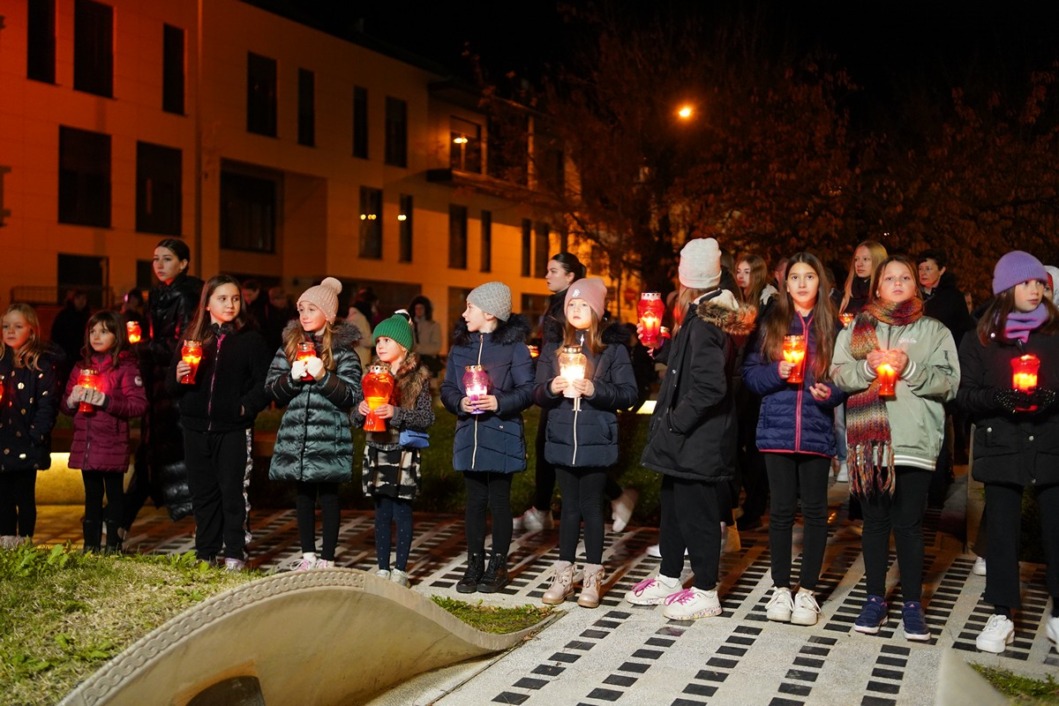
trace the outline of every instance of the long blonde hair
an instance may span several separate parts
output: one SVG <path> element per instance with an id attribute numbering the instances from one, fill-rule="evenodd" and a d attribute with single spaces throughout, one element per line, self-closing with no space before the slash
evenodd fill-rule
<path id="1" fill-rule="evenodd" d="M 873 240 L 865 240 L 858 244 L 854 249 L 851 259 L 849 271 L 845 282 L 843 298 L 839 307 L 839 313 L 845 312 L 852 295 L 852 286 L 853 282 L 856 277 L 855 264 L 856 251 L 863 247 L 869 250 L 871 257 L 871 272 L 869 281 L 878 267 L 888 256 L 885 246 L 878 242 Z"/>
<path id="2" fill-rule="evenodd" d="M 34 308 L 25 303 L 12 303 L 3 314 L 4 317 L 15 312 L 21 314 L 31 329 L 31 333 L 24 346 L 19 350 L 14 351 L 14 367 L 24 367 L 40 372 L 39 358 L 45 351 L 45 345 L 40 336 L 40 327 L 39 318 Z M 0 338 L 0 359 L 6 354 L 6 347 Z"/>
<path id="3" fill-rule="evenodd" d="M 305 332 L 300 325 L 292 325 L 285 331 L 283 341 L 283 349 L 288 362 L 293 363 L 296 359 L 300 344 L 307 340 L 311 340 L 311 335 Z M 317 351 L 317 355 L 322 361 L 327 370 L 335 370 L 336 366 L 332 350 L 332 345 L 334 324 L 326 321 L 320 335 L 320 344 Z"/>
<path id="4" fill-rule="evenodd" d="M 673 324 L 672 337 L 675 338 L 684 322 L 684 315 L 689 305 L 698 298 L 704 294 L 713 290 L 707 289 L 689 288 L 681 284 L 673 306 Z"/>

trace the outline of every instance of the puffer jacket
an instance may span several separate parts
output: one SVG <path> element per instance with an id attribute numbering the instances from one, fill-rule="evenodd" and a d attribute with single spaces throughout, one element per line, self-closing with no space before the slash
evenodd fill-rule
<path id="1" fill-rule="evenodd" d="M 1038 377 L 1038 388 L 1059 391 L 1059 334 L 1048 335 L 1033 331 L 1024 345 L 994 340 L 983 346 L 974 332 L 969 332 L 959 346 L 961 378 L 956 400 L 959 406 L 970 415 L 975 424 L 973 444 L 973 477 L 980 482 L 1043 486 L 1059 483 L 1059 408 L 1055 407 L 1039 413 L 1012 413 L 999 409 L 993 399 L 998 390 L 1012 388 L 1011 360 L 1027 352 L 1038 356 L 1041 362 Z"/>
<path id="2" fill-rule="evenodd" d="M 760 412 L 756 429 L 756 445 L 761 452 L 806 453 L 830 457 L 836 454 L 836 441 L 834 433 L 834 408 L 845 400 L 846 395 L 832 382 L 825 383 L 832 393 L 825 401 L 818 402 L 809 391 L 816 381 L 813 371 L 813 362 L 816 358 L 817 346 L 811 315 L 804 317 L 796 313 L 791 318 L 788 334 L 806 336 L 807 353 L 804 364 L 804 382 L 798 385 L 790 384 L 779 375 L 779 362 L 767 359 L 762 353 L 760 336 L 764 333 L 759 325 L 749 342 L 742 370 L 743 380 L 750 390 L 761 397 Z"/>
<path id="3" fill-rule="evenodd" d="M 0 375 L 2 375 L 3 395 L 0 401 L 0 472 L 49 469 L 51 462 L 51 435 L 59 410 L 58 398 L 61 382 L 57 376 L 57 362 L 64 356 L 56 349 L 48 349 L 38 357 L 39 370 L 14 366 L 14 351 L 5 345 L 0 362 Z"/>
<path id="4" fill-rule="evenodd" d="M 435 420 L 430 389 L 430 372 L 417 353 L 413 352 L 408 354 L 405 360 L 395 375 L 395 389 L 391 396 L 391 403 L 394 407 L 393 417 L 388 420 L 386 431 L 378 432 L 366 432 L 366 445 L 383 450 L 394 450 L 400 448 L 400 434 L 403 429 L 426 432 Z M 350 414 L 350 419 L 353 426 L 362 428 L 366 419 L 358 413 L 359 401 Z M 371 364 L 389 368 L 389 364 L 375 356 Z"/>
<path id="5" fill-rule="evenodd" d="M 352 480 L 353 446 L 349 414 L 362 400 L 360 358 L 355 349 L 360 340 L 360 331 L 349 324 L 338 324 L 332 330 L 332 354 L 336 368 L 327 371 L 322 380 L 310 382 L 295 382 L 290 377 L 291 366 L 282 347 L 277 351 L 269 368 L 265 388 L 278 405 L 286 407 L 276 438 L 269 474 L 270 480 L 292 480 L 310 482 L 343 482 Z M 284 331 L 284 341 L 290 328 L 301 326 L 295 320 Z"/>
<path id="6" fill-rule="evenodd" d="M 689 480 L 714 482 L 731 480 L 735 470 L 737 438 L 733 391 L 729 383 L 734 371 L 736 350 L 734 336 L 747 336 L 752 329 L 755 313 L 754 307 L 738 306 L 730 290 L 715 290 L 689 306 L 682 325 L 668 350 L 668 364 L 649 429 L 649 439 L 641 458 L 642 465 L 659 473 Z"/>
<path id="7" fill-rule="evenodd" d="M 128 467 L 130 454 L 129 431 L 129 419 L 143 415 L 148 407 L 146 392 L 135 355 L 127 350 L 120 354 L 116 365 L 112 355 L 93 355 L 91 366 L 99 375 L 99 389 L 106 395 L 104 405 L 93 409 L 91 413 L 78 413 L 79 405 L 69 406 L 68 400 L 85 365 L 81 360 L 74 366 L 61 399 L 61 408 L 64 413 L 73 416 L 74 435 L 71 444 L 68 466 L 75 469 L 124 473 Z"/>
<path id="8" fill-rule="evenodd" d="M 526 447 L 521 412 L 531 404 L 534 382 L 533 363 L 526 343 L 529 327 L 524 318 L 516 313 L 490 333 L 469 332 L 463 319 L 458 322 L 449 353 L 445 379 L 441 387 L 441 398 L 445 408 L 457 416 L 453 462 L 454 471 L 485 471 L 509 473 L 525 470 L 526 464 Z M 497 397 L 498 409 L 475 415 L 463 412 L 459 406 L 465 395 L 462 378 L 467 365 L 482 364 L 491 382 L 489 393 Z"/>
<path id="9" fill-rule="evenodd" d="M 599 354 L 594 354 L 586 347 L 581 348 L 587 360 L 585 378 L 593 380 L 594 396 L 575 399 L 551 393 L 551 381 L 559 375 L 558 353 L 562 350 L 562 344 L 552 343 L 546 345 L 538 360 L 534 401 L 544 409 L 549 409 L 546 431 L 545 458 L 549 463 L 566 467 L 609 467 L 617 462 L 619 449 L 616 409 L 628 409 L 637 399 L 637 384 L 628 352 L 624 344 L 628 337 L 626 329 L 620 323 L 606 327 L 601 337 L 606 346 Z"/>

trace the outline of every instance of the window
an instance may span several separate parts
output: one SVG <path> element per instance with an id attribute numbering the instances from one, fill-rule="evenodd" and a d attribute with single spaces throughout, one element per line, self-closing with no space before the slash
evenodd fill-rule
<path id="1" fill-rule="evenodd" d="M 359 86 L 353 88 L 353 156 L 358 158 L 367 159 L 369 155 L 368 148 L 368 96 L 367 89 Z"/>
<path id="2" fill-rule="evenodd" d="M 29 0 L 27 23 L 27 78 L 50 83 L 55 83 L 55 57 L 56 47 L 55 24 L 55 0 Z"/>
<path id="3" fill-rule="evenodd" d="M 222 170 L 221 179 L 220 230 L 221 248 L 268 253 L 275 253 L 275 240 L 278 182 L 274 179 Z"/>
<path id="4" fill-rule="evenodd" d="M 492 220 L 491 211 L 483 210 L 481 213 L 481 217 L 480 270 L 482 272 L 491 272 L 491 252 Z"/>
<path id="5" fill-rule="evenodd" d="M 382 204 L 382 190 L 368 187 L 360 187 L 360 231 L 359 256 L 363 258 L 382 259 L 382 222 L 381 218 Z"/>
<path id="6" fill-rule="evenodd" d="M 299 69 L 298 74 L 298 142 L 302 145 L 311 146 L 315 145 L 315 107 L 314 88 L 315 84 L 313 72 L 305 69 Z"/>
<path id="7" fill-rule="evenodd" d="M 185 105 L 185 33 L 182 29 L 168 25 L 163 25 L 163 88 L 162 107 L 165 112 L 184 115 Z"/>
<path id="8" fill-rule="evenodd" d="M 529 150 L 529 128 L 528 121 L 523 115 L 513 119 L 501 117 L 490 119 L 488 128 L 489 156 L 486 167 L 488 176 L 526 186 L 528 178 Z"/>
<path id="9" fill-rule="evenodd" d="M 59 143 L 59 221 L 64 223 L 102 227 L 110 227 L 111 220 L 111 139 L 109 135 L 60 126 Z"/>
<path id="10" fill-rule="evenodd" d="M 449 267 L 455 269 L 466 269 L 467 263 L 467 207 L 457 205 L 450 205 L 449 232 Z"/>
<path id="11" fill-rule="evenodd" d="M 407 102 L 387 96 L 386 104 L 385 163 L 390 166 L 407 167 Z"/>
<path id="12" fill-rule="evenodd" d="M 481 131 L 480 125 L 455 117 L 450 117 L 450 168 L 456 170 L 477 173 L 482 172 Z"/>
<path id="13" fill-rule="evenodd" d="M 398 217 L 399 229 L 399 262 L 411 262 L 413 255 L 413 196 L 402 194 L 400 200 Z"/>
<path id="14" fill-rule="evenodd" d="M 531 275 L 532 255 L 532 225 L 531 221 L 523 218 L 521 226 L 522 237 L 521 238 L 521 265 L 520 270 L 521 276 L 527 277 Z"/>
<path id="15" fill-rule="evenodd" d="M 181 235 L 182 215 L 181 150 L 145 142 L 137 142 L 136 207 L 136 231 L 173 235 Z"/>
<path id="16" fill-rule="evenodd" d="M 277 133 L 277 62 L 273 59 L 248 52 L 247 113 L 247 128 L 248 132 L 275 137 Z"/>
<path id="17" fill-rule="evenodd" d="M 533 276 L 541 278 L 545 276 L 547 268 L 547 263 L 549 259 L 549 226 L 545 223 L 540 222 L 536 224 L 533 263 Z"/>
<path id="18" fill-rule="evenodd" d="M 75 0 L 74 35 L 74 89 L 107 97 L 113 96 L 113 10 L 110 6 L 89 0 Z"/>

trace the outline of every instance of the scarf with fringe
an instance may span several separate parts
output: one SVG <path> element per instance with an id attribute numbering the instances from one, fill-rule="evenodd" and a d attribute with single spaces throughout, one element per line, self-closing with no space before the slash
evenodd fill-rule
<path id="1" fill-rule="evenodd" d="M 877 377 L 866 390 L 852 395 L 847 399 L 846 410 L 849 480 L 851 493 L 866 498 L 885 493 L 893 494 L 895 490 L 894 452 L 885 401 L 879 395 L 880 381 Z M 876 325 L 880 322 L 893 326 L 903 326 L 913 323 L 923 316 L 923 303 L 918 297 L 899 303 L 876 301 L 869 303 L 855 320 L 851 337 L 851 354 L 855 360 L 864 360 L 870 352 L 880 348 L 876 334 Z"/>

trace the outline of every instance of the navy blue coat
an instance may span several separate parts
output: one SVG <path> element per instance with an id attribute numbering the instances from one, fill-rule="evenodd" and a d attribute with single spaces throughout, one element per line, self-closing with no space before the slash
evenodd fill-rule
<path id="1" fill-rule="evenodd" d="M 788 334 L 807 336 L 807 351 L 803 385 L 794 385 L 781 378 L 778 371 L 779 363 L 765 358 L 760 350 L 762 330 L 759 325 L 747 345 L 747 351 L 742 370 L 744 382 L 749 389 L 762 398 L 756 433 L 756 445 L 761 452 L 805 453 L 832 457 L 837 451 L 834 430 L 834 408 L 846 400 L 846 394 L 830 382 L 825 383 L 832 393 L 824 402 L 817 402 L 809 390 L 816 381 L 812 369 L 817 347 L 811 316 L 803 317 L 796 313 L 791 318 Z"/>
<path id="2" fill-rule="evenodd" d="M 497 329 L 489 333 L 469 332 L 463 319 L 459 321 L 448 356 L 446 375 L 441 387 L 441 399 L 445 407 L 457 417 L 454 445 L 453 468 L 458 471 L 485 471 L 511 473 L 524 470 L 526 466 L 526 447 L 521 412 L 531 405 L 534 380 L 533 363 L 526 343 L 529 327 L 521 315 L 512 315 L 507 322 L 499 322 Z M 490 393 L 497 398 L 498 410 L 475 415 L 463 412 L 459 406 L 465 394 L 462 378 L 467 365 L 483 365 L 491 381 Z"/>
<path id="3" fill-rule="evenodd" d="M 46 350 L 38 359 L 39 370 L 14 365 L 14 350 L 6 346 L 0 362 L 0 373 L 3 377 L 3 395 L 0 405 L 0 472 L 42 470 L 50 468 L 51 435 L 59 410 L 60 381 L 57 376 L 57 361 L 63 355 L 56 350 Z"/>

